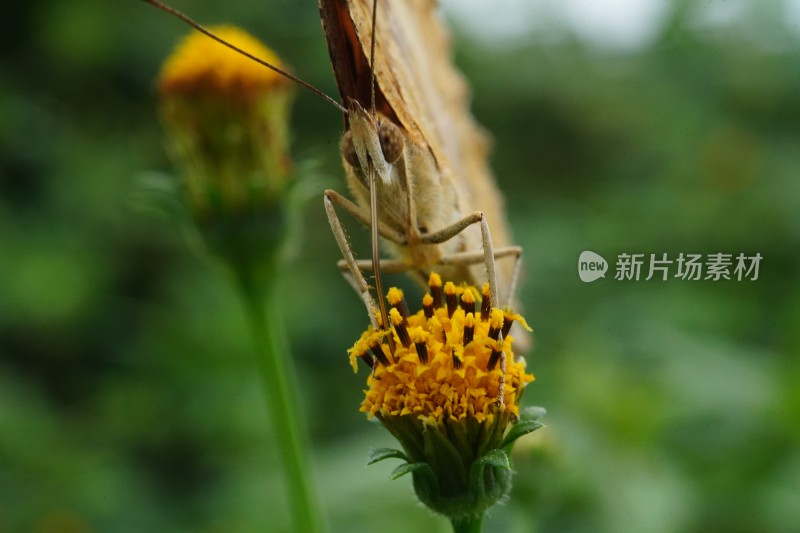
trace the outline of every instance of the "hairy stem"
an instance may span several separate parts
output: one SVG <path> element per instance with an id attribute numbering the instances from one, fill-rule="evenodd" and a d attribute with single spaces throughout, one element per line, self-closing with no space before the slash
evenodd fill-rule
<path id="1" fill-rule="evenodd" d="M 453 533 L 481 533 L 484 517 L 484 513 L 482 513 L 478 516 L 473 516 L 451 519 L 451 523 L 453 528 Z"/>

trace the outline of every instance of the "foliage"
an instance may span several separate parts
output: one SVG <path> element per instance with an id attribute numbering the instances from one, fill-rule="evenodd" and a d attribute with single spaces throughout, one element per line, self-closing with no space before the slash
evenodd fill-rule
<path id="1" fill-rule="evenodd" d="M 796 31 L 778 16 L 746 16 L 721 25 L 700 24 L 702 2 L 675 1 L 654 39 L 639 49 L 603 49 L 557 28 L 493 48 L 457 32 L 458 61 L 472 83 L 475 114 L 494 136 L 493 164 L 527 265 L 521 300 L 537 341 L 528 366 L 538 375 L 522 402 L 548 406 L 547 427 L 517 441 L 511 460 L 517 473 L 512 498 L 486 521 L 487 531 L 786 532 L 800 530 L 800 391 L 799 329 L 800 169 L 800 44 Z M 10 5 L 0 73 L 0 454 L 0 529 L 16 531 L 256 530 L 268 520 L 276 532 L 289 523 L 275 452 L 265 447 L 269 437 L 243 316 L 233 293 L 185 247 L 169 216 L 155 216 L 140 192 L 148 171 L 168 171 L 154 104 L 153 81 L 161 62 L 185 28 L 138 2 L 40 0 Z M 381 429 L 364 424 L 358 409 L 362 383 L 347 365 L 346 350 L 368 322 L 360 303 L 334 267 L 339 255 L 323 215 L 320 183 L 317 197 L 306 208 L 306 232 L 282 295 L 314 440 L 315 462 L 332 531 L 432 530 L 435 519 L 411 502 L 410 476 L 388 484 L 393 461 L 363 468 L 368 449 L 393 445 Z M 204 21 L 241 23 L 280 53 L 307 81 L 336 94 L 313 2 L 242 2 L 184 6 Z M 575 271 L 577 256 L 587 248 L 610 258 L 619 253 L 760 252 L 765 259 L 756 282 L 614 281 L 580 282 Z M 330 186 L 344 189 L 338 157 L 339 114 L 312 96 L 299 91 L 293 128 L 295 160 L 314 160 Z M 366 257 L 365 233 L 354 223 L 350 233 Z M 778 4 L 753 1 L 751 11 Z"/>

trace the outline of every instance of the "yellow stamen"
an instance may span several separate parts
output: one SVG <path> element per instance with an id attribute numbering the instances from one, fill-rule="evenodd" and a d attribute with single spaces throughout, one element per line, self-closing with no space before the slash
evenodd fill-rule
<path id="1" fill-rule="evenodd" d="M 448 281 L 444 287 L 444 291 L 445 295 L 448 314 L 450 317 L 454 313 L 457 306 L 457 294 L 456 287 L 453 283 Z"/>
<path id="2" fill-rule="evenodd" d="M 518 415 L 519 395 L 526 384 L 534 379 L 533 375 L 525 372 L 524 360 L 514 356 L 511 338 L 498 341 L 505 317 L 524 323 L 521 316 L 495 309 L 483 316 L 465 312 L 462 303 L 475 300 L 475 287 L 457 287 L 449 282 L 443 292 L 450 294 L 463 293 L 452 312 L 442 307 L 432 309 L 433 297 L 427 294 L 423 299 L 425 309 L 404 318 L 395 307 L 390 310 L 390 321 L 400 341 L 391 363 L 387 364 L 385 356 L 368 379 L 368 387 L 361 409 L 369 415 L 385 418 L 411 415 L 428 425 L 438 424 L 445 420 L 459 420 L 469 417 L 479 422 L 490 422 L 505 412 L 505 416 Z M 384 332 L 377 332 L 369 328 L 350 351 L 351 364 L 355 364 L 355 358 L 378 346 Z M 492 356 L 497 357 L 504 352 L 507 362 L 505 366 L 492 364 Z M 390 289 L 388 298 L 397 302 L 403 294 Z M 431 274 L 432 286 L 442 287 L 440 277 Z M 502 391 L 503 403 L 497 402 Z M 426 316 L 429 308 L 433 315 Z"/>
<path id="3" fill-rule="evenodd" d="M 491 290 L 489 282 L 486 282 L 482 288 L 482 297 L 481 314 L 483 319 L 487 318 L 490 312 L 491 308 Z"/>
<path id="4" fill-rule="evenodd" d="M 437 274 L 432 272 L 429 278 L 429 284 L 430 290 L 433 300 L 433 307 L 438 308 L 442 306 L 442 300 L 443 296 L 442 287 L 442 282 L 441 277 Z"/>
<path id="5" fill-rule="evenodd" d="M 389 289 L 387 295 L 387 299 L 390 305 L 394 306 L 399 304 L 403 299 L 403 290 L 393 287 Z"/>

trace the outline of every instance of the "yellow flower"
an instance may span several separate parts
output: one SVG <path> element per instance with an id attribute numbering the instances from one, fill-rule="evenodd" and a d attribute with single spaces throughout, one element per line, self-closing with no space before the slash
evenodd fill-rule
<path id="1" fill-rule="evenodd" d="M 194 32 L 185 38 L 162 67 L 158 83 L 160 93 L 165 94 L 200 95 L 215 93 L 237 99 L 251 97 L 259 94 L 265 89 L 273 86 L 287 84 L 288 80 L 275 72 L 199 33 Z M 281 67 L 280 59 L 267 47 L 244 31 L 234 26 L 213 26 L 208 29 L 224 40 L 245 51 L 276 66 Z"/>
<path id="2" fill-rule="evenodd" d="M 409 316 L 401 291 L 393 287 L 388 294 L 395 349 L 394 354 L 382 341 L 390 332 L 368 328 L 349 352 L 351 364 L 357 370 L 356 361 L 361 358 L 371 367 L 375 358 L 379 364 L 368 378 L 368 387 L 361 409 L 369 415 L 383 418 L 412 414 L 427 425 L 438 424 L 447 419 L 455 421 L 470 417 L 480 422 L 491 421 L 497 416 L 519 415 L 518 397 L 525 385 L 534 379 L 533 375 L 525 372 L 525 360 L 515 358 L 512 348 L 513 338 L 507 333 L 514 320 L 528 327 L 523 318 L 508 311 L 493 308 L 487 317 L 475 309 L 477 289 L 470 286 L 457 287 L 449 281 L 444 287 L 445 302 L 428 293 L 423 299 L 423 310 Z M 441 280 L 435 273 L 431 276 L 431 294 L 440 294 Z M 501 354 L 505 354 L 505 365 L 499 365 Z M 503 333 L 502 344 L 498 340 Z"/>
<path id="3" fill-rule="evenodd" d="M 288 114 L 294 87 L 284 78 L 273 71 L 205 36 L 195 32 L 185 38 L 163 65 L 158 85 L 161 98 L 161 114 L 169 135 L 170 152 L 182 172 L 190 206 L 196 217 L 215 216 L 215 212 L 226 214 L 278 203 L 287 183 L 291 163 L 288 153 Z M 242 30 L 229 26 L 211 27 L 219 37 L 256 56 L 279 66 L 281 62 L 272 51 Z"/>
<path id="4" fill-rule="evenodd" d="M 372 462 L 394 456 L 407 461 L 397 476 L 410 472 L 414 473 L 414 486 L 420 500 L 434 510 L 455 519 L 480 513 L 507 494 L 510 487 L 507 453 L 517 437 L 540 426 L 538 421 L 526 420 L 515 435 L 509 428 L 520 420 L 519 400 L 526 385 L 535 378 L 525 371 L 525 360 L 514 355 L 509 329 L 515 321 L 530 330 L 522 317 L 508 310 L 489 308 L 489 286 L 482 289 L 483 305 L 477 305 L 479 291 L 475 287 L 443 282 L 434 272 L 429 279 L 430 292 L 423 297 L 421 310 L 410 315 L 401 290 L 393 288 L 388 293 L 390 329 L 367 329 L 349 351 L 351 365 L 357 370 L 357 361 L 362 360 L 372 369 L 361 408 L 370 417 L 376 417 L 398 440 L 405 451 L 379 451 Z M 393 335 L 394 349 L 385 339 Z M 484 475 L 484 469 L 491 469 L 491 474 Z"/>
<path id="5" fill-rule="evenodd" d="M 293 84 L 275 72 L 199 33 L 191 33 L 164 63 L 158 83 L 160 98 L 160 114 L 167 133 L 168 150 L 180 173 L 187 206 L 207 247 L 239 270 L 255 268 L 278 249 L 286 232 L 288 189 L 292 166 L 288 148 L 288 117 L 293 94 Z M 228 26 L 210 28 L 219 37 L 257 57 L 279 66 L 280 59 L 265 46 L 242 30 Z"/>

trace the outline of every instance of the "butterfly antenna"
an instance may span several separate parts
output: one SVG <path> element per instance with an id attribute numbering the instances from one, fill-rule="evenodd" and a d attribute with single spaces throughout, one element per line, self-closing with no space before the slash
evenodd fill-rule
<path id="1" fill-rule="evenodd" d="M 221 38 L 180 11 L 157 0 L 141 0 L 146 3 L 171 15 L 179 19 L 199 32 L 242 55 L 258 63 L 293 81 L 306 88 L 319 96 L 345 114 L 348 114 L 348 110 L 338 102 L 314 86 L 294 75 L 276 66 L 253 55 Z"/>
<path id="2" fill-rule="evenodd" d="M 376 290 L 382 321 L 382 326 L 385 330 L 390 328 L 383 289 L 380 268 L 378 228 L 379 223 L 377 213 L 377 176 L 371 160 L 368 164 L 368 169 L 370 188 L 370 197 L 371 213 L 370 211 L 371 233 L 372 263 Z M 394 353 L 393 346 L 391 352 Z"/>
<path id="3" fill-rule="evenodd" d="M 380 270 L 378 221 L 377 175 L 371 161 L 369 165 L 370 201 L 370 219 L 372 258 L 373 271 L 383 326 L 387 330 L 390 326 L 388 320 L 382 285 L 382 278 Z M 370 110 L 373 117 L 376 113 L 376 109 L 374 60 L 376 35 L 376 17 L 378 0 L 373 0 L 372 21 L 372 33 L 370 54 L 371 78 Z"/>
<path id="4" fill-rule="evenodd" d="M 370 110 L 374 117 L 376 110 L 376 99 L 375 88 L 376 84 L 375 61 L 376 25 L 378 0 L 373 0 L 372 21 L 372 35 L 370 49 L 370 59 L 371 81 L 371 98 L 370 102 L 371 106 Z"/>
<path id="5" fill-rule="evenodd" d="M 368 167 L 370 190 L 370 221 L 372 256 L 372 264 L 376 290 L 384 329 L 390 329 L 382 284 L 382 278 L 380 269 L 379 246 L 379 228 L 377 185 L 377 176 L 373 165 L 370 161 Z M 376 117 L 376 98 L 375 52 L 377 10 L 378 0 L 373 0 L 372 21 L 372 33 L 370 53 L 371 79 L 370 109 L 372 117 Z M 388 341 L 391 353 L 394 354 L 394 344 L 390 335 Z"/>

